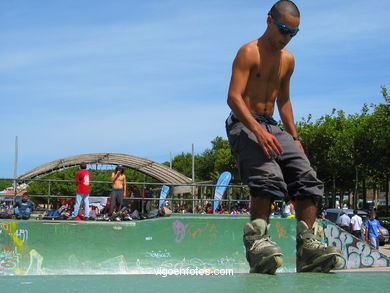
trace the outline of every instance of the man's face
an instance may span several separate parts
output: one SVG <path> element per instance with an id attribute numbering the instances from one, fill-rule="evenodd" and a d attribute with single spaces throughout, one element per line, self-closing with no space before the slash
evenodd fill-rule
<path id="1" fill-rule="evenodd" d="M 268 21 L 270 26 L 271 36 L 272 42 L 275 48 L 280 50 L 284 48 L 297 33 L 300 22 L 300 18 L 287 14 L 279 20 L 277 20 L 269 16 Z"/>
<path id="2" fill-rule="evenodd" d="M 24 202 L 28 201 L 29 199 L 29 197 L 27 196 L 23 196 L 22 199 Z"/>

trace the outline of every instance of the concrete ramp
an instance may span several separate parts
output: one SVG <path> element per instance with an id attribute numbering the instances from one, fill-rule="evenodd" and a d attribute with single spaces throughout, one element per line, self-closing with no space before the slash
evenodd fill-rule
<path id="1" fill-rule="evenodd" d="M 155 274 L 162 270 L 177 269 L 202 269 L 206 270 L 225 269 L 232 269 L 236 273 L 245 273 L 249 271 L 242 242 L 242 227 L 249 221 L 249 217 L 201 216 L 174 216 L 170 217 L 130 222 L 26 221 L 5 220 L 1 223 L 0 244 L 0 275 L 10 275 L 14 274 L 31 275 L 98 274 Z M 281 271 L 295 271 L 295 225 L 292 220 L 273 220 L 272 237 L 281 245 L 284 251 L 284 265 Z"/>
<path id="2" fill-rule="evenodd" d="M 246 273 L 250 270 L 245 257 L 245 252 L 242 242 L 242 228 L 250 219 L 246 216 L 205 216 L 175 216 L 130 222 L 90 222 L 68 221 L 26 221 L 4 220 L 0 223 L 0 275 L 76 275 L 115 274 L 160 274 L 177 270 L 202 270 L 208 272 L 216 270 L 231 270 L 235 273 Z M 324 223 L 323 235 L 329 243 L 341 247 L 345 256 L 345 268 L 379 265 L 388 266 L 389 260 L 363 243 L 357 242 L 346 235 L 337 227 L 329 223 Z M 295 219 L 271 219 L 271 236 L 283 249 L 283 265 L 278 272 L 295 272 Z"/>
<path id="3" fill-rule="evenodd" d="M 336 246 L 342 251 L 343 259 L 343 264 L 341 269 L 365 268 L 370 267 L 385 267 L 390 266 L 390 259 L 386 256 L 382 254 L 367 243 L 355 237 L 350 233 L 340 228 L 330 221 L 325 220 L 322 221 L 323 233 L 322 235 L 329 246 Z"/>

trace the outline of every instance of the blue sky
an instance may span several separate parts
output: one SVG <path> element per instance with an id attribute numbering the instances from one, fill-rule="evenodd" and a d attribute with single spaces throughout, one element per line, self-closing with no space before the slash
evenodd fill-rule
<path id="1" fill-rule="evenodd" d="M 256 0 L 234 1 L 164 0 L 154 1 L 116 0 L 110 1 L 88 0 L 0 0 L 0 7 L 0 126 L 2 137 L 0 145 L 0 177 L 13 177 L 14 146 L 15 136 L 19 137 L 19 156 L 18 175 L 36 167 L 57 159 L 86 153 L 105 152 L 123 153 L 162 162 L 182 152 L 191 152 L 191 143 L 195 144 L 197 154 L 210 147 L 210 141 L 217 136 L 225 136 L 224 121 L 229 111 L 226 101 L 232 62 L 240 46 L 261 36 L 266 27 L 266 15 L 274 1 Z M 341 109 L 348 113 L 358 113 L 365 103 L 381 103 L 380 85 L 390 86 L 390 39 L 388 35 L 388 19 L 390 12 L 388 1 L 335 1 L 303 1 L 295 1 L 301 11 L 301 31 L 286 48 L 296 56 L 296 67 L 291 83 L 291 97 L 296 121 L 311 114 L 316 118 L 331 112 L 332 108 Z"/>

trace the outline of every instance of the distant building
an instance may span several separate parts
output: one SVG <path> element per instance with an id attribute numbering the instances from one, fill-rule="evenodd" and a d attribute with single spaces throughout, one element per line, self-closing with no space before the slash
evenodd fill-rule
<path id="1" fill-rule="evenodd" d="M 9 198 L 13 196 L 14 196 L 15 192 L 14 191 L 14 187 L 7 187 L 7 188 L 1 191 L 0 192 L 0 196 L 3 197 Z M 17 186 L 17 196 L 21 196 L 25 193 L 27 192 L 27 184 L 22 184 Z"/>

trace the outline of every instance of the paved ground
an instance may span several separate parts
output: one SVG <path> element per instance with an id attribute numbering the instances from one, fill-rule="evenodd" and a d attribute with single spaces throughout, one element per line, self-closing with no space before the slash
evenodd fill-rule
<path id="1" fill-rule="evenodd" d="M 340 273 L 327 274 L 313 273 L 286 273 L 274 275 L 244 274 L 236 274 L 232 276 L 172 276 L 164 277 L 152 275 L 96 275 L 90 276 L 86 275 L 72 276 L 18 276 L 0 277 L 0 292 L 47 293 L 94 292 L 111 293 L 144 292 L 163 293 L 170 292 L 201 293 L 216 290 L 220 292 L 249 293 L 258 292 L 287 293 L 326 293 L 330 292 L 379 293 L 386 292 L 390 286 L 390 280 L 388 273 L 379 272 L 373 273 L 360 272 L 354 273 Z"/>
<path id="2" fill-rule="evenodd" d="M 385 255 L 389 257 L 390 257 L 390 244 L 386 244 L 385 246 L 381 246 L 380 248 L 380 252 Z"/>

